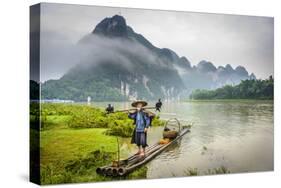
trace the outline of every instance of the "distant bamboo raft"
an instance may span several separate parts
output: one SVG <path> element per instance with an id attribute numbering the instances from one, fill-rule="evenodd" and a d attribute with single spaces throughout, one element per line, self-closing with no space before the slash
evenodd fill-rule
<path id="1" fill-rule="evenodd" d="M 139 167 L 145 164 L 161 153 L 163 151 L 170 146 L 175 143 L 183 136 L 187 133 L 190 132 L 190 128 L 183 128 L 177 136 L 176 138 L 164 144 L 159 142 L 151 146 L 146 148 L 145 156 L 143 157 L 138 156 L 140 155 L 135 154 L 126 159 L 118 161 L 114 161 L 112 164 L 105 166 L 96 168 L 96 172 L 99 174 L 107 176 L 124 176 L 133 171 Z"/>

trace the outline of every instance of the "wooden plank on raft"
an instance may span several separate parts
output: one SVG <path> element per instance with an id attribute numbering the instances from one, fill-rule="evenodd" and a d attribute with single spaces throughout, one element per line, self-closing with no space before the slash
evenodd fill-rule
<path id="1" fill-rule="evenodd" d="M 137 154 L 135 154 L 126 159 L 127 163 L 118 167 L 114 167 L 111 165 L 109 165 L 102 167 L 97 168 L 96 171 L 99 174 L 101 174 L 109 176 L 123 176 L 131 172 L 141 166 L 145 164 L 161 153 L 163 151 L 171 145 L 175 143 L 183 136 L 191 130 L 187 128 L 184 128 L 181 132 L 175 139 L 170 142 L 166 144 L 160 144 L 158 143 L 151 146 L 147 148 L 145 157 L 140 158 Z"/>

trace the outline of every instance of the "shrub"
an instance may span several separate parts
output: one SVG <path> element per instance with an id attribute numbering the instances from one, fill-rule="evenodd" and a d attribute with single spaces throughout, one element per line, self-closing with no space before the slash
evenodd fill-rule
<path id="1" fill-rule="evenodd" d="M 102 166 L 108 163 L 113 159 L 114 153 L 110 152 L 106 152 L 101 150 L 96 150 L 84 156 L 74 160 L 63 162 L 58 163 L 60 164 L 49 164 L 45 166 L 40 166 L 41 172 L 41 184 L 52 184 L 67 183 L 78 182 L 95 181 L 99 181 L 105 178 L 97 176 L 95 171 L 97 167 Z"/>
<path id="2" fill-rule="evenodd" d="M 164 126 L 166 121 L 162 120 L 161 121 L 159 116 L 157 116 L 153 118 L 155 119 L 152 120 L 152 124 L 150 125 L 155 126 Z"/>
<path id="3" fill-rule="evenodd" d="M 106 114 L 105 112 L 99 109 L 90 106 L 73 104 L 61 104 L 43 103 L 41 110 L 41 129 L 44 130 L 52 128 L 58 125 L 58 124 L 62 124 L 66 125 L 70 128 L 110 128 L 106 132 L 106 134 L 124 137 L 130 137 L 134 129 L 133 120 L 129 119 L 127 114 L 119 112 L 119 113 Z M 152 122 L 152 126 L 163 126 L 166 122 L 162 120 L 157 115 Z M 30 116 L 34 119 L 38 113 L 34 109 L 31 113 L 35 115 Z"/>
<path id="4" fill-rule="evenodd" d="M 100 110 L 92 107 L 86 106 L 79 106 L 76 110 L 72 111 L 71 118 L 68 124 L 69 127 L 74 128 L 104 128 L 108 127 L 108 123 L 107 121 L 106 114 Z"/>
<path id="5" fill-rule="evenodd" d="M 130 137 L 132 135 L 134 128 L 133 122 L 130 120 L 115 120 L 109 124 L 109 128 L 106 132 L 106 134 L 111 135 L 119 136 L 124 137 Z"/>

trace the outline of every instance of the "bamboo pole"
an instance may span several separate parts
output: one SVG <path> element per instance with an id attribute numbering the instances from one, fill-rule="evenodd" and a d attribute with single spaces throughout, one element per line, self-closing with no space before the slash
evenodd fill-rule
<path id="1" fill-rule="evenodd" d="M 138 156 L 136 157 L 131 161 L 130 162 L 126 167 L 132 166 L 137 163 L 145 159 L 145 157 L 142 157 Z M 164 146 L 159 144 L 151 150 L 145 153 L 146 156 L 148 156 L 156 151 L 162 147 Z"/>
<path id="2" fill-rule="evenodd" d="M 187 128 L 184 128 L 179 135 L 175 139 L 168 143 L 163 145 L 158 144 L 158 143 L 151 146 L 147 148 L 146 152 L 146 156 L 143 158 L 137 158 L 140 157 L 136 154 L 135 154 L 131 156 L 127 159 L 128 161 L 127 165 L 123 165 L 118 167 L 118 168 L 110 166 L 110 165 L 98 168 L 96 169 L 97 173 L 98 173 L 110 176 L 113 175 L 113 176 L 117 176 L 117 173 L 119 176 L 123 176 L 125 175 L 142 165 L 146 163 L 166 149 L 168 147 L 176 142 L 184 135 L 191 131 Z"/>
<path id="3" fill-rule="evenodd" d="M 131 108 L 129 109 L 119 110 L 112 112 L 114 113 L 121 112 L 134 111 L 132 110 L 136 111 L 138 109 L 136 108 Z M 143 110 L 150 109 L 156 109 L 156 107 L 142 107 Z"/>
<path id="4" fill-rule="evenodd" d="M 106 175 L 106 169 L 110 167 L 112 167 L 112 165 L 104 165 L 106 166 L 99 167 L 96 169 L 96 173 Z M 137 157 L 138 157 L 138 154 L 135 154 L 126 159 L 124 159 L 128 161 L 128 163 L 129 163 Z M 155 144 L 147 148 L 147 152 L 156 147 L 158 144 Z M 126 165 L 122 165 L 120 167 L 124 166 Z M 115 172 L 114 170 L 113 174 Z"/>

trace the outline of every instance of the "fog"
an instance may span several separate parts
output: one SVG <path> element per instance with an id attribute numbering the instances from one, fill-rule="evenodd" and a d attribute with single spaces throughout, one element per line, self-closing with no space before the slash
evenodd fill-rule
<path id="1" fill-rule="evenodd" d="M 134 61 L 133 63 L 128 56 L 133 55 L 135 59 L 141 59 L 145 62 L 147 62 L 161 66 L 165 66 L 165 64 L 159 59 L 148 49 L 142 45 L 134 41 L 124 39 L 116 38 L 109 38 L 91 34 L 89 34 L 80 41 L 77 46 L 77 49 L 79 49 L 79 53 L 81 53 L 84 55 L 81 59 L 81 63 L 85 64 L 96 65 L 100 63 L 106 62 L 110 62 L 115 63 L 128 69 L 128 70 L 132 70 Z"/>
<path id="2" fill-rule="evenodd" d="M 97 35 L 89 34 L 85 36 L 80 40 L 75 43 L 72 43 L 64 38 L 63 36 L 57 36 L 53 33 L 43 33 L 43 48 L 43 52 L 41 55 L 41 59 L 48 60 L 48 63 L 44 63 L 41 69 L 41 77 L 42 81 L 47 81 L 50 77 L 54 78 L 58 78 L 62 76 L 62 73 L 65 73 L 73 67 L 78 68 L 85 68 L 99 65 L 101 63 L 112 63 L 117 64 L 121 66 L 129 71 L 133 71 L 134 65 L 133 63 L 137 63 L 131 61 L 133 55 L 133 59 L 140 59 L 145 62 L 159 66 L 166 67 L 167 65 L 160 60 L 155 54 L 150 51 L 142 45 L 136 42 L 128 40 L 115 38 L 108 38 Z M 51 35 L 52 37 L 47 36 Z"/>
<path id="3" fill-rule="evenodd" d="M 185 12 L 157 11 L 121 8 L 113 8 L 89 6 L 54 4 L 42 4 L 41 13 L 41 81 L 59 78 L 72 67 L 83 60 L 89 56 L 95 57 L 91 61 L 91 63 L 97 63 L 99 59 L 115 59 L 115 62 L 122 62 L 125 67 L 130 69 L 131 62 L 125 57 L 117 51 L 119 50 L 128 51 L 133 50 L 137 50 L 137 55 L 149 54 L 144 57 L 148 58 L 150 62 L 161 63 L 141 46 L 129 46 L 137 44 L 121 43 L 118 41 L 101 41 L 97 38 L 93 39 L 95 41 L 91 48 L 86 49 L 77 44 L 83 38 L 91 33 L 94 28 L 103 18 L 112 16 L 121 13 L 126 20 L 128 25 L 132 27 L 136 32 L 141 34 L 156 46 L 160 48 L 168 48 L 173 50 L 180 56 L 184 56 L 188 58 L 192 65 L 197 65 L 198 62 L 204 59 L 210 61 L 216 66 L 230 64 L 234 67 L 241 65 L 245 67 L 251 74 L 253 71 L 258 78 L 266 78 L 273 73 L 273 50 L 274 42 L 273 26 L 274 18 L 249 16 L 236 16 L 216 14 L 208 14 Z M 112 49 L 108 50 L 104 54 L 105 49 Z"/>

